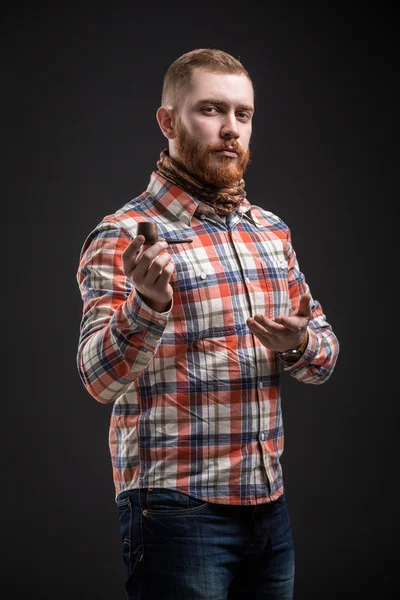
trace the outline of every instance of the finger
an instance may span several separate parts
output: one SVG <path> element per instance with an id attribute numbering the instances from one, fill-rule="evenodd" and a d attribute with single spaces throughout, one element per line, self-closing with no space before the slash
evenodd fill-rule
<path id="1" fill-rule="evenodd" d="M 146 286 L 151 285 L 157 280 L 162 273 L 167 264 L 172 261 L 173 262 L 171 257 L 168 253 L 160 255 L 155 259 L 146 273 L 144 277 L 144 283 Z"/>
<path id="2" fill-rule="evenodd" d="M 264 328 L 263 328 L 255 322 L 253 318 L 249 318 L 246 322 L 249 328 L 252 333 L 264 346 L 268 347 L 272 347 L 273 345 L 271 340 L 271 336 L 266 332 Z"/>
<path id="3" fill-rule="evenodd" d="M 259 335 L 266 337 L 271 337 L 274 335 L 269 331 L 262 325 L 255 320 L 255 318 L 248 318 L 246 322 L 253 333 L 257 333 Z"/>
<path id="4" fill-rule="evenodd" d="M 156 276 L 155 280 L 151 283 L 146 281 L 146 288 L 149 288 L 150 291 L 154 293 L 155 292 L 159 295 L 165 292 L 168 286 L 173 273 L 175 269 L 175 264 L 173 260 L 170 260 L 167 264 L 163 269 L 160 274 Z"/>
<path id="5" fill-rule="evenodd" d="M 299 333 L 305 328 L 307 324 L 307 320 L 303 317 L 299 317 L 295 316 L 296 317 L 286 316 L 278 316 L 275 320 L 285 328 L 288 330 Z"/>
<path id="6" fill-rule="evenodd" d="M 139 259 L 135 268 L 135 278 L 140 278 L 144 277 L 151 265 L 154 259 L 164 250 L 168 247 L 167 242 L 157 242 L 149 247 L 141 254 L 140 259 Z"/>
<path id="7" fill-rule="evenodd" d="M 163 290 L 168 284 L 171 278 L 173 273 L 175 270 L 175 264 L 173 260 L 171 259 L 165 266 L 155 282 L 155 288 L 158 289 Z"/>
<path id="8" fill-rule="evenodd" d="M 285 329 L 284 326 L 280 324 L 273 320 L 269 319 L 263 315 L 259 314 L 254 315 L 254 320 L 258 323 L 267 331 L 272 334 L 279 335 Z"/>
<path id="9" fill-rule="evenodd" d="M 307 293 L 301 297 L 300 302 L 299 308 L 297 312 L 297 316 L 303 316 L 307 318 L 308 319 L 312 318 L 312 313 L 310 304 L 311 302 L 311 295 Z"/>
<path id="10" fill-rule="evenodd" d="M 132 268 L 132 263 L 137 257 L 142 247 L 145 240 L 144 236 L 139 235 L 131 242 L 124 251 L 122 255 L 122 259 L 124 270 Z"/>

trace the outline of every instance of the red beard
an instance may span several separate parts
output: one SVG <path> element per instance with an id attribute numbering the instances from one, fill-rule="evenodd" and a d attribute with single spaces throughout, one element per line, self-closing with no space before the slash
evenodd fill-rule
<path id="1" fill-rule="evenodd" d="M 246 168 L 250 160 L 250 149 L 245 152 L 235 139 L 223 141 L 217 144 L 209 145 L 203 150 L 198 142 L 189 134 L 184 126 L 178 118 L 176 125 L 176 149 L 179 159 L 190 173 L 194 175 L 198 178 L 218 188 L 237 184 L 242 178 Z M 231 149 L 238 154 L 239 160 L 226 156 L 222 156 L 218 165 L 211 164 L 211 157 L 213 152 L 225 149 Z"/>

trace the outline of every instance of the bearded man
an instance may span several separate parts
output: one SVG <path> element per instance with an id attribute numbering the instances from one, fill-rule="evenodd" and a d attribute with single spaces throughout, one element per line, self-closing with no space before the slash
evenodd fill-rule
<path id="1" fill-rule="evenodd" d="M 168 142 L 159 159 L 146 191 L 101 221 L 83 244 L 77 276 L 83 301 L 78 357 L 79 374 L 88 392 L 101 403 L 113 403 L 109 439 L 127 580 L 125 586 L 127 597 L 143 600 L 232 600 L 247 597 L 292 600 L 295 578 L 293 541 L 280 460 L 284 444 L 279 375 L 284 370 L 302 383 L 321 384 L 333 374 L 340 345 L 318 301 L 313 299 L 292 245 L 290 229 L 278 216 L 247 200 L 243 176 L 249 163 L 255 95 L 250 75 L 238 60 L 221 50 L 196 49 L 179 57 L 166 72 L 157 122 Z M 150 243 L 137 230 L 143 222 L 156 224 L 159 237 Z"/>

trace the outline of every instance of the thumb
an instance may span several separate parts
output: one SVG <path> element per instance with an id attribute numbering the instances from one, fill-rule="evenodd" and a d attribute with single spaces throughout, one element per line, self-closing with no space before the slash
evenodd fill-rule
<path id="1" fill-rule="evenodd" d="M 307 293 L 301 297 L 299 307 L 297 312 L 297 316 L 301 316 L 305 317 L 310 320 L 312 317 L 312 313 L 310 304 L 311 300 L 311 295 Z"/>

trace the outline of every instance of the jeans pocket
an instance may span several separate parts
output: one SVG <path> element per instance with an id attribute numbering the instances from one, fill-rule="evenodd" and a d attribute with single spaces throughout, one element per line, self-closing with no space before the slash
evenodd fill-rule
<path id="1" fill-rule="evenodd" d="M 132 567 L 131 553 L 132 541 L 132 505 L 129 497 L 125 498 L 117 501 L 117 506 L 120 525 L 120 532 L 122 540 L 122 553 L 124 561 L 129 572 Z"/>
<path id="2" fill-rule="evenodd" d="M 122 554 L 128 573 L 132 572 L 137 563 L 141 561 L 143 552 L 140 528 L 140 515 L 134 505 L 130 496 L 125 494 L 117 500 L 117 505 L 120 527 L 120 532 L 122 540 Z"/>
<path id="3" fill-rule="evenodd" d="M 147 494 L 147 511 L 149 515 L 160 515 L 168 516 L 181 515 L 181 516 L 197 512 L 206 508 L 209 503 L 177 491 L 163 488 L 155 488 Z"/>

